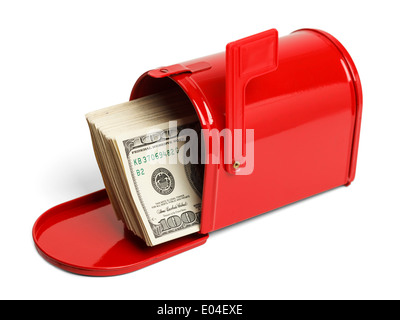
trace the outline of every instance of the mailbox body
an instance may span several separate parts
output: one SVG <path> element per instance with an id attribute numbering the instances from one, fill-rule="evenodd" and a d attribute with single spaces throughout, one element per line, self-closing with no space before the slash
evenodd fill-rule
<path id="1" fill-rule="evenodd" d="M 240 69 L 259 62 L 252 57 L 261 58 L 257 51 L 253 56 L 238 58 L 238 73 L 231 67 L 232 59 L 227 57 L 228 51 L 147 72 L 138 79 L 133 88 L 130 99 L 134 99 L 166 89 L 183 90 L 191 101 L 203 128 L 221 130 L 228 127 L 233 128 L 254 129 L 254 168 L 251 174 L 244 175 L 236 174 L 222 163 L 205 165 L 202 208 L 201 233 L 207 233 L 336 187 L 350 184 L 355 175 L 362 106 L 362 96 L 360 80 L 353 61 L 345 49 L 334 37 L 320 30 L 302 29 L 281 38 L 274 37 L 274 29 L 267 32 L 264 42 L 248 38 L 238 54 L 258 45 L 270 46 L 266 51 L 260 51 L 268 61 L 264 67 L 269 68 L 236 86 L 231 85 L 241 76 Z M 212 152 L 212 139 L 205 139 L 206 153 Z M 236 99 L 239 104 L 234 105 L 229 99 Z M 270 69 L 268 63 L 276 63 Z M 221 142 L 220 154 L 224 152 Z M 240 115 L 240 120 L 231 118 Z M 238 126 L 232 126 L 235 120 Z"/>

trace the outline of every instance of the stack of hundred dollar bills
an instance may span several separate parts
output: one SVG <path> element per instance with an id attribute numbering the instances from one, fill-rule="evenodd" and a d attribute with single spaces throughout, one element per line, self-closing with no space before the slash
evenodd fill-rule
<path id="1" fill-rule="evenodd" d="M 193 150 L 187 147 L 189 138 L 181 133 L 199 132 L 199 123 L 192 105 L 183 92 L 166 91 L 88 113 L 86 117 L 90 131 L 95 155 L 110 201 L 118 218 L 122 220 L 128 229 L 145 241 L 149 247 L 196 232 L 200 230 L 201 197 L 203 180 L 203 166 L 197 161 L 187 161 L 195 158 L 189 154 Z"/>

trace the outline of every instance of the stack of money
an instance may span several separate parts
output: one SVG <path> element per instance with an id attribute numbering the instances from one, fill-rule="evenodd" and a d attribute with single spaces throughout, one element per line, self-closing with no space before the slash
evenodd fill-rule
<path id="1" fill-rule="evenodd" d="M 143 239 L 150 247 L 200 230 L 200 221 L 203 168 L 199 161 L 189 161 L 195 155 L 190 156 L 191 149 L 187 149 L 189 137 L 182 132 L 198 132 L 199 123 L 192 105 L 183 92 L 166 91 L 88 113 L 86 117 L 89 127 L 96 159 L 111 203 L 116 214 L 134 234 Z"/>

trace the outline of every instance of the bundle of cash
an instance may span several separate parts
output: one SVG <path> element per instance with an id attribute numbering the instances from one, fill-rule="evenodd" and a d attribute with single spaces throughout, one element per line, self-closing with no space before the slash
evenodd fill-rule
<path id="1" fill-rule="evenodd" d="M 183 92 L 166 91 L 88 113 L 86 117 L 90 131 L 95 155 L 111 203 L 118 218 L 123 221 L 128 229 L 145 241 L 148 246 L 153 246 L 200 230 L 201 197 L 203 181 L 203 166 L 197 161 L 188 161 L 197 157 L 192 149 L 187 148 L 190 135 L 182 133 L 199 132 L 199 122 L 192 105 Z"/>

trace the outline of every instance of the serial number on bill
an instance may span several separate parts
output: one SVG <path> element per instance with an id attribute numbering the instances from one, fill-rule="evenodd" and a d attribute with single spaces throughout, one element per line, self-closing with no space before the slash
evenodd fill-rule
<path id="1" fill-rule="evenodd" d="M 137 158 L 133 158 L 132 161 L 135 166 L 140 165 L 153 161 L 159 160 L 163 158 L 172 156 L 179 153 L 179 149 L 177 148 L 173 148 L 175 149 L 171 149 L 160 151 L 155 153 L 149 154 L 145 156 Z"/>

